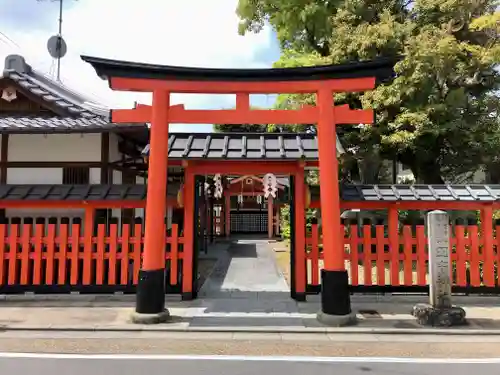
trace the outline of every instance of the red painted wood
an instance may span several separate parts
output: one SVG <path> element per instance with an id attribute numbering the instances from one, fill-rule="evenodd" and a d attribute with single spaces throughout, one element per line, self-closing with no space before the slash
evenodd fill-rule
<path id="1" fill-rule="evenodd" d="M 363 225 L 363 261 L 364 281 L 364 285 L 372 285 L 372 256 L 371 247 L 372 243 L 371 232 L 371 225 Z"/>
<path id="2" fill-rule="evenodd" d="M 357 225 L 350 225 L 350 236 L 349 240 L 350 256 L 350 268 L 351 272 L 350 273 L 351 285 L 355 286 L 359 284 L 358 265 L 359 260 L 358 247 L 360 243 L 360 239 L 358 237 L 358 229 Z"/>
<path id="3" fill-rule="evenodd" d="M 71 269 L 70 274 L 70 281 L 71 285 L 77 285 L 79 281 L 79 262 L 80 256 L 79 258 L 80 252 L 80 224 L 72 224 L 71 228 L 70 245 L 71 243 L 70 264 Z"/>
<path id="4" fill-rule="evenodd" d="M 66 278 L 68 247 L 68 224 L 61 224 L 59 228 L 59 233 L 57 241 L 58 245 L 57 260 L 58 258 L 58 275 L 57 277 L 59 285 L 64 285 L 66 282 Z"/>
<path id="5" fill-rule="evenodd" d="M 467 226 L 468 236 L 470 240 L 470 245 L 469 249 L 470 253 L 470 269 L 470 281 L 472 286 L 481 286 L 480 266 L 481 257 L 479 253 L 479 247 L 478 226 L 474 225 Z"/>
<path id="6" fill-rule="evenodd" d="M 176 285 L 178 282 L 178 224 L 172 224 L 171 233 L 171 238 L 169 239 L 170 245 L 170 250 L 169 254 L 170 262 L 170 281 L 171 285 Z"/>
<path id="7" fill-rule="evenodd" d="M 128 282 L 129 264 L 130 255 L 129 257 L 130 247 L 130 235 L 131 237 L 130 228 L 130 224 L 125 224 L 122 226 L 121 249 L 119 257 L 121 264 L 121 271 L 120 284 L 125 286 Z"/>
<path id="8" fill-rule="evenodd" d="M 46 265 L 45 284 L 48 285 L 54 285 L 54 278 L 55 274 L 54 269 L 54 265 L 56 246 L 55 248 L 56 236 L 56 224 L 48 224 L 47 234 L 45 239 L 46 247 L 46 253 L 45 257 L 46 261 Z"/>
<path id="9" fill-rule="evenodd" d="M 413 247 L 415 243 L 412 234 L 412 227 L 406 224 L 403 228 L 403 236 L 404 258 L 404 264 L 403 269 L 404 275 L 403 277 L 405 286 L 409 286 L 413 285 L 413 258 L 414 260 L 413 253 Z"/>
<path id="10" fill-rule="evenodd" d="M 6 259 L 5 256 L 5 250 L 6 240 L 5 242 L 6 234 L 6 229 L 7 229 L 5 224 L 0 224 L 0 285 L 3 285 L 5 281 L 4 278 L 5 274 L 4 273 L 4 263 Z"/>
<path id="11" fill-rule="evenodd" d="M 376 225 L 376 259 L 377 281 L 377 285 L 382 286 L 386 284 L 385 279 L 385 253 L 384 248 L 386 243 L 385 232 L 384 234 L 385 229 L 385 225 Z"/>
<path id="12" fill-rule="evenodd" d="M 305 81 L 287 81 L 257 82 L 253 81 L 245 82 L 239 82 L 223 81 L 217 82 L 195 81 L 166 80 L 146 79 L 114 77 L 109 77 L 110 87 L 114 90 L 152 92 L 155 90 L 162 90 L 174 93 L 219 94 L 239 94 L 243 93 L 254 94 L 299 93 L 313 93 L 317 91 L 321 88 L 327 89 L 333 92 L 355 92 L 369 90 L 375 87 L 375 77 L 336 79 L 316 81 L 315 80 Z"/>
<path id="13" fill-rule="evenodd" d="M 118 247 L 118 224 L 114 223 L 110 225 L 108 241 L 109 246 L 108 269 L 108 278 L 109 276 L 108 283 L 110 285 L 115 285 L 117 282 L 116 278 L 117 274 Z"/>
<path id="14" fill-rule="evenodd" d="M 28 285 L 29 275 L 29 268 L 30 246 L 32 224 L 22 224 L 21 251 L 21 274 L 20 285 Z"/>

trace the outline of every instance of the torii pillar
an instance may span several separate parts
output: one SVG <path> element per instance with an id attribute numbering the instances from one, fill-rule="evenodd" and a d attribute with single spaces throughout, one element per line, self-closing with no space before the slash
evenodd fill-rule
<path id="1" fill-rule="evenodd" d="M 168 320 L 169 313 L 165 306 L 165 268 L 166 264 L 165 249 L 165 235 L 164 227 L 167 198 L 168 137 L 168 118 L 170 103 L 170 93 L 163 90 L 154 90 L 153 96 L 150 137 L 150 151 L 149 156 L 147 194 L 145 217 L 144 249 L 141 269 L 140 269 L 136 295 L 136 308 L 131 320 L 136 323 L 157 323 Z"/>
<path id="2" fill-rule="evenodd" d="M 336 123 L 344 120 L 341 115 L 341 107 L 333 107 L 333 89 L 323 88 L 317 91 L 317 103 L 319 114 L 317 127 L 318 137 L 319 169 L 321 182 L 320 190 L 323 244 L 324 267 L 321 271 L 321 310 L 318 314 L 318 320 L 328 325 L 345 325 L 356 319 L 351 309 L 348 272 L 345 267 L 344 235 L 340 231 L 341 224 L 340 215 L 340 202 L 337 153 L 336 146 Z M 339 118 L 335 117 L 337 113 Z"/>

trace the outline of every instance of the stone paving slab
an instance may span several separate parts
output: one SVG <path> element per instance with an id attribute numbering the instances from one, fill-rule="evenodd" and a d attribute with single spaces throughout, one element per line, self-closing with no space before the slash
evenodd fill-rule
<path id="1" fill-rule="evenodd" d="M 130 315 L 133 310 L 133 302 L 129 301 L 114 306 L 112 302 L 104 308 L 102 299 L 89 299 L 83 307 L 77 301 L 67 301 L 53 306 L 53 301 L 43 300 L 37 302 L 6 299 L 0 302 L 0 330 L 19 330 L 142 331 L 241 332 L 290 332 L 315 334 L 328 332 L 339 333 L 409 333 L 444 332 L 448 334 L 480 334 L 500 335 L 500 307 L 484 301 L 473 301 L 475 305 L 463 305 L 467 313 L 470 325 L 452 329 L 425 329 L 419 326 L 410 314 L 414 299 L 395 298 L 395 302 L 389 298 L 380 299 L 376 303 L 371 296 L 366 298 L 357 297 L 353 303 L 353 307 L 357 313 L 358 323 L 355 327 L 339 328 L 330 328 L 322 325 L 315 319 L 319 304 L 312 302 L 302 303 L 281 299 L 222 299 L 198 300 L 189 302 L 173 301 L 167 302 L 173 319 L 171 323 L 151 326 L 134 325 L 129 322 Z"/>
<path id="2" fill-rule="evenodd" d="M 248 240 L 235 240 L 225 249 L 222 248 L 217 256 L 218 260 L 216 265 L 199 292 L 199 297 L 220 298 L 226 298 L 229 294 L 231 298 L 237 298 L 248 299 L 250 295 L 258 296 L 258 293 L 283 294 L 289 293 L 289 288 L 283 276 L 280 272 L 275 262 L 274 255 L 268 250 L 268 240 L 261 240 L 250 239 Z"/>

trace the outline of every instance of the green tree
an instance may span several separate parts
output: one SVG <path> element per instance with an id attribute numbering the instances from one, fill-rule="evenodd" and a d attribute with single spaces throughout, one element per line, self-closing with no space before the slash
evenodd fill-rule
<path id="1" fill-rule="evenodd" d="M 332 64 L 400 55 L 405 57 L 394 67 L 398 77 L 374 90 L 361 94 L 336 95 L 337 104 L 348 103 L 353 108 L 373 108 L 376 113 L 376 127 L 342 127 L 340 134 L 347 149 L 356 151 L 351 155 L 361 165 L 360 174 L 366 173 L 368 181 L 377 176 L 382 159 L 397 160 L 410 167 L 418 182 L 439 183 L 456 178 L 481 167 L 495 171 L 500 169 L 500 161 L 497 155 L 500 144 L 497 89 L 500 78 L 496 68 L 500 58 L 498 1 L 486 0 L 240 0 L 237 11 L 241 19 L 240 32 L 259 32 L 267 21 L 276 31 L 282 48 L 281 58 L 274 66 L 281 67 Z M 315 103 L 313 95 L 281 95 L 278 102 L 290 107 L 306 103 Z M 500 179 L 498 171 L 492 178 Z"/>
<path id="2" fill-rule="evenodd" d="M 213 128 L 215 132 L 226 132 L 241 133 L 250 132 L 263 133 L 268 131 L 268 124 L 213 124 Z M 251 106 L 251 109 L 260 109 L 257 107 Z"/>
<path id="3" fill-rule="evenodd" d="M 215 132 L 237 132 L 235 133 L 254 132 L 261 133 L 267 131 L 267 125 L 255 124 L 214 124 L 213 127 Z"/>

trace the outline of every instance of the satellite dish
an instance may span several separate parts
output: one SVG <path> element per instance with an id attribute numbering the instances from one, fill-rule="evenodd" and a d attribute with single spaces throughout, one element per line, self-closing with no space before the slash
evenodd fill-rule
<path id="1" fill-rule="evenodd" d="M 67 52 L 67 47 L 66 43 L 62 37 L 63 36 L 57 35 L 53 35 L 55 36 L 50 37 L 47 43 L 47 47 L 48 51 L 52 58 L 59 59 L 65 56 Z"/>

